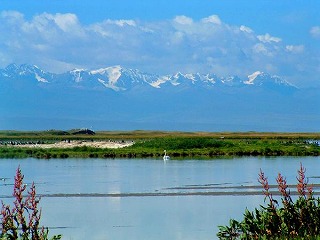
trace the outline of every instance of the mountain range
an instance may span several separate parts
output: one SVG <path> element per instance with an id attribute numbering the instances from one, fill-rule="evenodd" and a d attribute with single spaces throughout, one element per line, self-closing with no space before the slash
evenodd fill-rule
<path id="1" fill-rule="evenodd" d="M 59 86 L 92 89 L 111 89 L 115 91 L 127 91 L 133 88 L 144 86 L 160 89 L 171 87 L 182 88 L 201 88 L 210 89 L 218 87 L 255 87 L 260 86 L 276 89 L 282 88 L 292 89 L 296 88 L 295 86 L 277 76 L 272 76 L 264 72 L 257 71 L 248 76 L 248 78 L 243 80 L 236 76 L 220 77 L 214 74 L 202 74 L 198 73 L 194 74 L 190 73 L 186 74 L 179 73 L 161 76 L 142 72 L 136 69 L 130 69 L 119 66 L 114 66 L 92 70 L 76 69 L 60 74 L 56 74 L 43 71 L 38 66 L 24 64 L 19 66 L 15 64 L 11 64 L 4 69 L 0 69 L 0 79 L 3 81 L 10 81 L 16 84 L 22 84 L 16 81 L 28 81 L 28 84 L 57 85 Z"/>
<path id="2" fill-rule="evenodd" d="M 36 130 L 45 129 L 66 129 L 83 127 L 101 130 L 126 130 L 143 129 L 166 130 L 203 131 L 318 131 L 320 116 L 318 112 L 319 100 L 319 89 L 300 89 L 280 77 L 257 71 L 242 79 L 237 76 L 220 77 L 212 73 L 177 73 L 169 75 L 152 74 L 118 66 L 107 67 L 94 70 L 76 69 L 60 74 L 47 72 L 34 65 L 25 64 L 21 65 L 12 64 L 0 70 L 0 93 L 1 97 L 0 108 L 0 129 Z"/>

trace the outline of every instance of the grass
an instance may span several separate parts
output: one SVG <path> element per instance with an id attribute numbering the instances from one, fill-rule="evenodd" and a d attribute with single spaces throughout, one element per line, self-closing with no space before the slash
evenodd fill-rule
<path id="1" fill-rule="evenodd" d="M 308 143 L 307 140 L 320 140 L 320 133 L 264 133 L 250 132 L 244 133 L 238 132 L 234 133 L 230 132 L 213 133 L 207 132 L 175 132 L 153 131 L 106 131 L 98 132 L 94 135 L 73 135 L 74 130 L 64 131 L 51 130 L 35 132 L 0 131 L 0 142 L 19 141 L 37 141 L 47 143 L 65 140 L 88 140 L 92 141 L 107 140 L 131 140 L 136 141 L 134 145 L 129 147 L 116 149 L 104 149 L 88 147 L 77 147 L 70 149 L 63 149 L 53 148 L 49 149 L 33 148 L 16 148 L 16 147 L 0 145 L 0 158 L 24 158 L 28 157 L 43 158 L 65 158 L 69 157 L 94 158 L 106 158 L 125 157 L 129 158 L 140 157 L 145 158 L 147 157 L 158 158 L 163 155 L 163 150 L 166 149 L 169 155 L 174 158 L 194 157 L 205 158 L 211 158 L 223 156 L 320 156 L 320 147 L 315 144 Z"/>

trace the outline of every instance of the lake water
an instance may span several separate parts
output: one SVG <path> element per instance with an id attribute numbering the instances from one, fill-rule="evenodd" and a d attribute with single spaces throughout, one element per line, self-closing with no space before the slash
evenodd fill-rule
<path id="1" fill-rule="evenodd" d="M 251 210 L 263 203 L 264 198 L 260 193 L 257 180 L 260 168 L 265 172 L 271 184 L 275 182 L 275 178 L 279 172 L 286 176 L 288 183 L 296 184 L 296 174 L 301 162 L 307 170 L 306 174 L 309 178 L 311 183 L 320 183 L 320 157 L 291 158 L 276 157 L 278 158 L 243 158 L 204 160 L 172 160 L 165 162 L 159 159 L 52 159 L 48 160 L 28 159 L 0 159 L 0 178 L 8 178 L 0 183 L 0 196 L 5 201 L 11 201 L 13 177 L 19 164 L 25 177 L 25 182 L 29 184 L 34 181 L 37 189 L 37 193 L 43 195 L 41 200 L 42 214 L 42 224 L 50 228 L 50 235 L 61 233 L 64 239 L 119 240 L 161 240 L 216 239 L 217 225 L 226 225 L 231 217 L 240 220 L 246 207 Z"/>

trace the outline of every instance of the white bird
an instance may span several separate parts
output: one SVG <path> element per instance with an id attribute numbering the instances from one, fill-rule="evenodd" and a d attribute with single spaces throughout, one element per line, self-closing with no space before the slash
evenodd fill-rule
<path id="1" fill-rule="evenodd" d="M 170 160 L 170 156 L 167 155 L 166 150 L 164 150 L 164 154 L 163 159 L 165 161 Z"/>

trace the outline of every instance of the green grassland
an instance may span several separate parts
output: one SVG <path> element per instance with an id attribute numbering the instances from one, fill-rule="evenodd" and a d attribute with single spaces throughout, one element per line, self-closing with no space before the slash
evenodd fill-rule
<path id="1" fill-rule="evenodd" d="M 177 159 L 190 157 L 202 159 L 207 158 L 242 156 L 320 156 L 320 146 L 315 142 L 309 141 L 320 141 L 320 133 L 277 133 L 245 132 L 221 132 L 217 133 L 205 132 L 176 132 L 154 131 L 103 131 L 97 132 L 93 135 L 85 134 L 76 134 L 77 130 L 64 131 L 50 130 L 48 131 L 0 131 L 0 158 L 24 158 L 28 157 L 43 158 L 66 158 L 70 157 L 93 158 L 148 158 L 160 158 L 163 154 L 163 150 L 166 149 L 171 158 Z M 26 142 L 49 143 L 67 140 L 102 141 L 102 140 L 125 141 L 133 141 L 136 143 L 129 147 L 114 149 L 110 149 L 94 148 L 85 146 L 66 149 L 52 148 L 48 149 L 38 148 L 14 147 L 9 142 Z"/>

